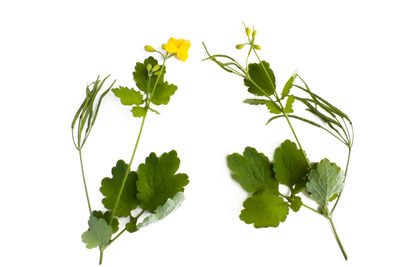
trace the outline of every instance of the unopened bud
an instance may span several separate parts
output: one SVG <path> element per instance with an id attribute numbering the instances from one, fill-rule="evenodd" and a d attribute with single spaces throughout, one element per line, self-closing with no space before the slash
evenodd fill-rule
<path id="1" fill-rule="evenodd" d="M 256 36 L 257 32 L 255 29 L 252 33 L 252 37 L 254 38 Z"/>
<path id="2" fill-rule="evenodd" d="M 261 46 L 258 45 L 254 45 L 254 48 L 258 50 L 261 50 Z"/>
<path id="3" fill-rule="evenodd" d="M 149 65 L 148 63 L 146 67 L 148 72 L 150 72 L 152 68 L 152 66 L 149 62 Z"/>
<path id="4" fill-rule="evenodd" d="M 245 46 L 242 44 L 237 44 L 236 47 L 236 49 L 241 49 Z"/>
<path id="5" fill-rule="evenodd" d="M 158 64 L 156 65 L 152 68 L 152 72 L 155 72 L 159 70 L 160 68 L 160 67 Z"/>
<path id="6" fill-rule="evenodd" d="M 163 44 L 162 44 L 161 48 L 164 50 L 165 50 L 165 46 L 167 45 Z"/>
<path id="7" fill-rule="evenodd" d="M 251 30 L 249 27 L 246 27 L 246 35 L 249 36 L 250 36 Z"/>
<path id="8" fill-rule="evenodd" d="M 143 48 L 145 48 L 145 51 L 150 52 L 155 52 L 155 50 L 152 46 L 148 45 L 147 45 Z"/>
<path id="9" fill-rule="evenodd" d="M 158 71 L 154 73 L 157 77 L 158 76 L 161 74 L 161 71 Z"/>

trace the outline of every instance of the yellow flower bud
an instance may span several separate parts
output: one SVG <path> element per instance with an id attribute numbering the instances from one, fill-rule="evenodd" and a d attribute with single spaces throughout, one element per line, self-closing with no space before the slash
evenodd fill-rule
<path id="1" fill-rule="evenodd" d="M 156 74 L 154 75 L 159 76 L 161 73 L 161 71 L 158 71 L 154 73 Z"/>
<path id="2" fill-rule="evenodd" d="M 256 36 L 257 32 L 255 29 L 252 33 L 252 37 L 254 38 Z"/>
<path id="3" fill-rule="evenodd" d="M 254 48 L 258 50 L 261 50 L 261 46 L 258 45 L 254 45 Z"/>
<path id="4" fill-rule="evenodd" d="M 245 46 L 242 44 L 237 44 L 236 47 L 236 49 L 241 49 Z"/>
<path id="5" fill-rule="evenodd" d="M 162 44 L 161 48 L 164 50 L 165 50 L 165 46 L 167 45 L 163 44 Z"/>
<path id="6" fill-rule="evenodd" d="M 156 65 L 152 68 L 152 72 L 155 72 L 159 70 L 160 68 L 160 67 L 158 64 Z"/>
<path id="7" fill-rule="evenodd" d="M 147 66 L 146 67 L 148 72 L 150 72 L 152 68 L 152 65 L 151 64 L 147 64 Z"/>
<path id="8" fill-rule="evenodd" d="M 246 35 L 249 36 L 250 36 L 251 30 L 249 27 L 246 27 Z"/>
<path id="9" fill-rule="evenodd" d="M 150 52 L 155 52 L 155 50 L 152 46 L 148 45 L 147 45 L 144 47 L 145 51 Z"/>

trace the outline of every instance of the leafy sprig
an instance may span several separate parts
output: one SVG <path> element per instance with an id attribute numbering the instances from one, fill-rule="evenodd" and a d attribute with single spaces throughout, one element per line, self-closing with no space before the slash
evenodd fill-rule
<path id="1" fill-rule="evenodd" d="M 248 51 L 245 65 L 243 66 L 231 56 L 220 54 L 210 54 L 205 44 L 203 44 L 208 57 L 203 60 L 211 60 L 224 70 L 243 78 L 244 84 L 250 94 L 256 97 L 243 100 L 245 104 L 265 106 L 272 115 L 267 124 L 279 118 L 284 118 L 288 124 L 296 142 L 286 140 L 275 151 L 272 162 L 262 153 L 251 147 L 247 147 L 242 154 L 235 153 L 227 157 L 227 162 L 232 174 L 232 178 L 240 184 L 244 190 L 251 194 L 243 204 L 244 208 L 240 215 L 240 219 L 249 224 L 253 224 L 255 228 L 266 227 L 277 227 L 280 223 L 285 221 L 290 209 L 296 213 L 302 207 L 308 208 L 314 212 L 327 218 L 333 229 L 336 239 L 345 259 L 347 256 L 333 223 L 332 216 L 341 196 L 348 170 L 351 152 L 354 140 L 354 133 L 352 123 L 348 115 L 312 91 L 300 75 L 296 71 L 290 76 L 279 94 L 277 90 L 275 76 L 268 62 L 261 59 L 257 51 L 262 49 L 255 43 L 256 31 L 244 25 L 247 38 L 247 42 L 236 45 L 237 50 L 248 46 Z M 347 161 L 344 173 L 338 166 L 327 159 L 323 159 L 317 163 L 311 163 L 302 146 L 292 124 L 291 119 L 299 120 L 314 127 L 320 128 L 332 136 L 347 147 Z M 294 107 L 295 102 L 302 104 L 313 117 L 309 118 L 295 114 Z M 317 209 L 304 204 L 300 196 L 300 192 L 308 192 L 309 197 L 317 203 Z M 289 193 L 283 193 L 279 191 L 280 185 L 289 188 Z M 258 62 L 249 63 L 249 59 L 253 54 Z"/>
<path id="2" fill-rule="evenodd" d="M 136 171 L 131 170 L 133 161 L 137 150 L 144 126 L 149 111 L 159 114 L 157 110 L 153 109 L 151 105 L 167 105 L 178 87 L 165 81 L 166 67 L 166 61 L 175 55 L 184 62 L 187 58 L 190 43 L 182 39 L 172 39 L 163 47 L 163 51 L 156 50 L 150 46 L 145 46 L 145 50 L 149 52 L 156 52 L 162 56 L 162 62 L 160 66 L 157 60 L 151 56 L 136 64 L 133 78 L 138 89 L 131 87 L 121 86 L 111 89 L 114 83 L 102 94 L 94 111 L 93 109 L 94 103 L 97 95 L 109 75 L 103 80 L 98 79 L 86 89 L 86 97 L 76 114 L 72 123 L 73 141 L 76 148 L 79 152 L 83 179 L 89 210 L 88 230 L 82 234 L 82 240 L 88 248 L 99 248 L 100 254 L 100 265 L 102 262 L 104 250 L 125 232 L 134 233 L 143 227 L 162 219 L 177 208 L 183 200 L 184 187 L 189 183 L 188 176 L 182 173 L 177 173 L 180 163 L 177 152 L 173 150 L 158 157 L 154 152 L 147 157 L 145 162 L 139 165 Z M 128 164 L 123 160 L 118 160 L 115 167 L 111 170 L 112 177 L 107 177 L 102 180 L 100 190 L 104 197 L 102 201 L 105 210 L 92 210 L 90 203 L 83 166 L 81 150 L 87 139 L 96 119 L 102 99 L 111 90 L 123 105 L 131 106 L 132 115 L 142 120 L 132 154 Z M 86 127 L 85 133 L 83 130 L 85 123 Z"/>

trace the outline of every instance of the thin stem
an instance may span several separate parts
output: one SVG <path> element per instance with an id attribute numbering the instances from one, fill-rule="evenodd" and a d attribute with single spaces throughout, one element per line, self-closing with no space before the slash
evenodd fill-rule
<path id="1" fill-rule="evenodd" d="M 105 247 L 100 246 L 99 248 L 100 252 L 100 254 L 99 265 L 103 264 L 102 263 L 104 251 Z"/>
<path id="2" fill-rule="evenodd" d="M 303 206 L 308 209 L 320 215 L 322 215 L 321 212 L 320 212 L 317 210 L 303 203 L 302 202 L 302 206 Z"/>
<path id="3" fill-rule="evenodd" d="M 112 221 L 115 215 L 116 210 L 118 206 L 126 181 L 135 155 L 137 150 L 137 149 L 143 129 L 144 124 L 148 113 L 149 105 L 150 107 L 151 98 L 153 95 L 156 87 L 159 81 L 162 73 L 165 66 L 165 63 L 168 57 L 168 52 L 165 57 L 163 59 L 163 63 L 161 67 L 160 72 L 161 74 L 159 75 L 158 76 L 146 105 L 146 112 L 144 116 L 143 117 L 139 132 L 137 138 L 133 152 L 129 163 L 124 176 L 123 182 L 122 182 L 120 190 L 113 208 L 109 223 L 111 224 Z"/>
<path id="4" fill-rule="evenodd" d="M 345 259 L 346 261 L 348 258 L 348 257 L 344 248 L 340 239 L 338 235 L 332 219 L 331 216 L 327 216 L 328 219 L 333 230 L 335 237 L 336 240 Z"/>
<path id="5" fill-rule="evenodd" d="M 350 146 L 348 147 L 349 151 L 348 149 L 348 154 L 346 166 L 344 176 L 345 176 L 344 179 L 345 179 L 344 182 L 346 179 L 349 166 L 350 159 L 351 155 L 351 149 L 352 147 Z M 332 215 L 340 199 L 342 193 L 340 193 L 337 198 L 335 203 L 330 213 L 330 215 Z"/>
<path id="6" fill-rule="evenodd" d="M 92 211 L 89 198 L 89 194 L 88 193 L 86 181 L 84 171 L 83 162 L 82 157 L 81 148 L 78 148 L 80 160 L 81 169 L 83 180 L 85 192 L 88 206 L 89 210 L 89 213 L 92 214 Z"/>
<path id="7" fill-rule="evenodd" d="M 127 230 L 126 226 L 124 229 L 120 231 L 121 232 L 110 241 L 109 245 L 113 242 Z"/>

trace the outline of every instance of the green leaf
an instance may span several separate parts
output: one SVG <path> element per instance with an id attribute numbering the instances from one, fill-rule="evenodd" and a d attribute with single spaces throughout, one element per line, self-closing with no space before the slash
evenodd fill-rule
<path id="1" fill-rule="evenodd" d="M 282 99 L 289 94 L 292 87 L 293 87 L 293 83 L 297 76 L 297 74 L 295 71 L 286 83 L 282 91 L 281 95 L 281 99 Z"/>
<path id="2" fill-rule="evenodd" d="M 112 91 L 116 97 L 120 98 L 121 104 L 126 105 L 139 105 L 143 103 L 144 102 L 143 97 L 143 96 L 140 92 L 136 91 L 132 88 L 132 89 L 127 88 L 129 87 L 125 87 L 119 86 L 121 87 L 112 89 Z"/>
<path id="3" fill-rule="evenodd" d="M 134 117 L 141 117 L 145 116 L 147 112 L 145 108 L 137 106 L 136 106 L 134 107 L 133 107 L 131 111 Z"/>
<path id="4" fill-rule="evenodd" d="M 268 109 L 271 112 L 269 113 L 277 114 L 281 114 L 282 112 L 281 108 L 274 102 L 269 100 L 266 103 L 266 105 Z"/>
<path id="5" fill-rule="evenodd" d="M 259 63 L 253 63 L 248 65 L 248 73 L 251 79 L 245 78 L 244 83 L 248 88 L 248 92 L 258 96 L 269 96 L 273 94 L 276 88 L 275 81 L 275 77 L 273 72 L 269 65 L 266 61 L 262 61 L 263 65 Z M 266 74 L 265 69 L 267 72 Z"/>
<path id="6" fill-rule="evenodd" d="M 322 159 L 319 163 L 316 169 L 311 170 L 308 177 L 309 181 L 306 185 L 307 189 L 310 194 L 310 198 L 314 200 L 318 204 L 323 207 L 326 207 L 330 199 L 336 194 L 340 194 L 343 190 L 345 177 L 343 171 L 334 163 L 330 163 L 329 159 Z"/>
<path id="7" fill-rule="evenodd" d="M 89 226 L 89 230 L 83 233 L 81 237 L 83 242 L 87 245 L 85 246 L 90 249 L 99 246 L 106 245 L 110 242 L 113 231 L 112 227 L 109 225 L 107 223 L 103 218 L 97 218 L 93 215 L 91 215 L 88 222 Z"/>
<path id="8" fill-rule="evenodd" d="M 152 66 L 158 65 L 158 61 L 152 57 L 151 56 L 144 60 L 144 63 L 137 62 L 133 74 L 134 79 L 139 89 L 147 94 L 150 94 L 153 89 L 158 77 L 158 76 L 153 74 L 149 76 L 149 71 L 148 71 L 146 66 L 150 64 Z M 159 83 L 163 82 L 164 75 L 166 71 L 166 70 L 165 66 L 162 73 L 160 73 Z"/>
<path id="9" fill-rule="evenodd" d="M 171 96 L 174 94 L 178 87 L 173 84 L 169 84 L 168 82 L 159 82 L 151 98 L 151 102 L 156 105 L 167 105 L 169 101 Z"/>
<path id="10" fill-rule="evenodd" d="M 301 150 L 297 148 L 297 145 L 289 140 L 285 140 L 275 151 L 274 156 L 274 165 L 273 167 L 275 175 L 276 180 L 280 183 L 288 186 L 291 188 L 294 186 L 300 186 L 304 187 L 305 183 L 305 179 L 308 172 L 308 165 Z"/>
<path id="11" fill-rule="evenodd" d="M 294 96 L 292 95 L 290 95 L 287 100 L 286 103 L 285 107 L 284 109 L 285 113 L 290 114 L 288 113 L 293 113 L 293 109 L 292 107 L 295 100 Z"/>
<path id="12" fill-rule="evenodd" d="M 172 199 L 170 198 L 166 201 L 164 205 L 158 206 L 154 213 L 146 217 L 142 222 L 137 225 L 138 229 L 149 225 L 160 220 L 161 220 L 167 216 L 175 210 L 180 206 L 184 199 L 184 195 L 183 192 L 178 192 Z"/>
<path id="13" fill-rule="evenodd" d="M 243 203 L 244 208 L 241 212 L 240 217 L 241 220 L 248 224 L 254 224 L 254 228 L 269 227 L 277 227 L 279 223 L 285 221 L 289 211 L 289 206 L 279 195 L 271 193 L 267 191 L 264 191 L 255 193 Z"/>
<path id="14" fill-rule="evenodd" d="M 237 153 L 232 154 L 227 157 L 228 166 L 231 171 L 231 175 L 234 180 L 238 182 L 245 191 L 250 192 L 254 192 L 266 189 L 272 192 L 278 193 L 278 183 L 273 177 L 272 167 L 270 163 L 268 158 L 262 153 L 258 153 L 256 149 L 250 147 L 246 147 L 243 153 L 243 156 Z"/>
<path id="15" fill-rule="evenodd" d="M 175 174 L 179 167 L 180 161 L 175 150 L 173 150 L 168 153 L 164 153 L 158 158 L 155 153 L 151 153 L 146 159 L 145 163 L 140 164 L 138 170 L 138 177 L 137 186 L 138 192 L 137 197 L 140 202 L 140 206 L 147 211 L 152 212 L 159 206 L 164 204 L 168 198 L 172 198 L 179 192 L 183 192 L 185 186 L 189 183 L 188 176 L 182 173 Z"/>
<path id="16" fill-rule="evenodd" d="M 92 215 L 99 219 L 102 218 L 108 223 L 110 221 L 111 213 L 110 211 L 106 211 L 103 215 L 103 212 L 101 211 L 96 211 L 96 210 L 92 212 Z M 113 233 L 116 233 L 118 231 L 119 227 L 119 223 L 117 218 L 113 218 L 111 225 L 112 229 L 113 229 Z"/>
<path id="17" fill-rule="evenodd" d="M 104 205 L 107 209 L 111 210 L 113 209 L 119 193 L 128 166 L 123 160 L 119 160 L 116 165 L 116 166 L 112 168 L 112 178 L 104 178 L 101 183 L 100 191 L 105 197 L 102 201 Z M 115 216 L 121 217 L 125 217 L 129 216 L 132 210 L 136 209 L 138 202 L 136 198 L 136 189 L 137 173 L 133 171 L 130 171 L 126 180 L 126 182 L 119 201 L 117 209 L 115 212 Z"/>
<path id="18" fill-rule="evenodd" d="M 138 226 L 137 228 L 137 223 L 138 217 L 134 217 L 130 216 L 130 220 L 125 226 L 126 230 L 131 233 L 133 233 L 139 230 Z"/>
<path id="19" fill-rule="evenodd" d="M 263 105 L 267 103 L 268 101 L 269 100 L 261 99 L 247 99 L 242 102 L 252 105 Z"/>
<path id="20" fill-rule="evenodd" d="M 291 209 L 295 212 L 299 211 L 302 205 L 302 202 L 300 197 L 296 196 L 293 197 L 288 199 L 290 206 Z"/>

